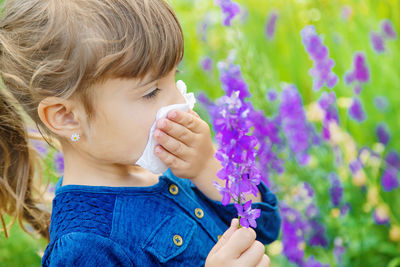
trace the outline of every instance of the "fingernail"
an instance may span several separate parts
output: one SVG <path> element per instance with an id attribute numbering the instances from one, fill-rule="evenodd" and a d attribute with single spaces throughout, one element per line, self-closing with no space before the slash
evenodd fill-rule
<path id="1" fill-rule="evenodd" d="M 237 224 L 238 219 L 236 218 L 235 218 L 233 220 L 232 218 L 231 225 L 232 226 L 234 225 Z"/>
<path id="2" fill-rule="evenodd" d="M 165 122 L 167 121 L 163 120 L 160 122 L 160 128 L 165 128 L 167 123 Z"/>
<path id="3" fill-rule="evenodd" d="M 170 116 L 170 118 L 173 118 L 171 119 L 176 118 L 177 115 L 176 112 L 172 112 Z"/>
<path id="4" fill-rule="evenodd" d="M 154 135 L 156 136 L 154 137 L 160 137 L 161 135 L 161 131 L 157 130 L 156 130 Z"/>
<path id="5" fill-rule="evenodd" d="M 155 150 L 156 153 L 159 154 L 161 153 L 161 149 L 158 145 Z"/>

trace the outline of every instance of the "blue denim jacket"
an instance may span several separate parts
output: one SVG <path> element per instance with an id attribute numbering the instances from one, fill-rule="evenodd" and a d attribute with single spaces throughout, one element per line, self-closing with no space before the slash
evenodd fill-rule
<path id="1" fill-rule="evenodd" d="M 50 242 L 47 246 L 42 259 L 42 266 L 179 266 L 204 266 L 206 257 L 218 239 L 218 235 L 222 235 L 230 225 L 231 219 L 237 216 L 236 208 L 231 204 L 224 206 L 218 201 L 211 200 L 195 187 L 190 180 L 178 178 L 168 169 L 160 178 L 158 183 L 149 187 L 116 187 L 73 185 L 60 186 L 62 182 L 62 176 L 58 181 L 53 202 L 50 230 Z M 253 204 L 253 208 L 258 208 L 262 210 L 261 215 L 257 220 L 257 239 L 265 244 L 272 242 L 278 237 L 280 226 L 280 218 L 276 198 L 262 182 L 258 187 L 262 195 L 262 202 Z"/>

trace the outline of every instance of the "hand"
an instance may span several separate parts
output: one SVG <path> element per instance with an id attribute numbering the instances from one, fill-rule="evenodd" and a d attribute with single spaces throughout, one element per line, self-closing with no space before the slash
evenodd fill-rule
<path id="1" fill-rule="evenodd" d="M 265 248 L 261 242 L 255 241 L 256 235 L 254 230 L 250 228 L 242 228 L 238 229 L 238 219 L 233 219 L 230 227 L 223 235 L 212 249 L 209 254 L 206 260 L 205 267 L 222 267 L 226 266 L 233 267 L 245 267 L 249 266 L 256 267 L 270 267 L 270 260 L 268 256 L 264 254 Z"/>
<path id="2" fill-rule="evenodd" d="M 191 110 L 185 112 L 178 110 L 172 110 L 167 114 L 167 118 L 157 121 L 154 137 L 159 144 L 155 148 L 155 153 L 171 170 L 177 177 L 192 179 L 196 178 L 200 172 L 207 168 L 210 161 L 214 160 L 215 150 L 212 141 L 210 129 L 207 123 L 201 119 L 197 113 Z"/>

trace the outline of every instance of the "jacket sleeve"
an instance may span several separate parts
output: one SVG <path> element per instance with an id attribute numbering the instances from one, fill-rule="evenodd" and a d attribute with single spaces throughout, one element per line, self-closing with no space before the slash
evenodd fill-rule
<path id="1" fill-rule="evenodd" d="M 133 262 L 122 247 L 112 240 L 96 234 L 88 233 L 73 232 L 64 235 L 57 239 L 50 247 L 46 248 L 52 250 L 46 253 L 42 259 L 42 266 L 56 267 L 67 266 L 74 266 L 78 267 L 83 266 L 134 266 Z"/>
<path id="2" fill-rule="evenodd" d="M 252 208 L 257 209 L 261 209 L 261 213 L 260 217 L 256 219 L 257 224 L 257 228 L 255 230 L 257 235 L 257 239 L 264 244 L 268 244 L 274 241 L 278 238 L 280 230 L 281 222 L 278 206 L 278 202 L 276 197 L 266 186 L 262 181 L 258 186 L 258 188 L 261 194 L 262 200 L 261 202 L 256 202 L 252 204 Z M 198 189 L 194 186 L 192 186 L 193 190 L 208 204 L 215 210 L 218 215 L 229 228 L 230 223 L 233 218 L 237 217 L 237 211 L 233 203 L 229 203 L 228 205 L 224 206 L 220 201 L 216 201 L 209 198 L 205 195 Z"/>

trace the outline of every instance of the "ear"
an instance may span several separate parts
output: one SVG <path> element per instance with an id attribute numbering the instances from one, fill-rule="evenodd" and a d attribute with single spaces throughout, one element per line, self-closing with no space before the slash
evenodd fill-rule
<path id="1" fill-rule="evenodd" d="M 38 108 L 38 114 L 41 120 L 48 128 L 50 130 L 57 135 L 69 139 L 72 134 L 81 132 L 81 126 L 79 118 L 80 111 L 76 101 L 63 99 L 58 97 L 47 97 L 40 102 Z"/>

